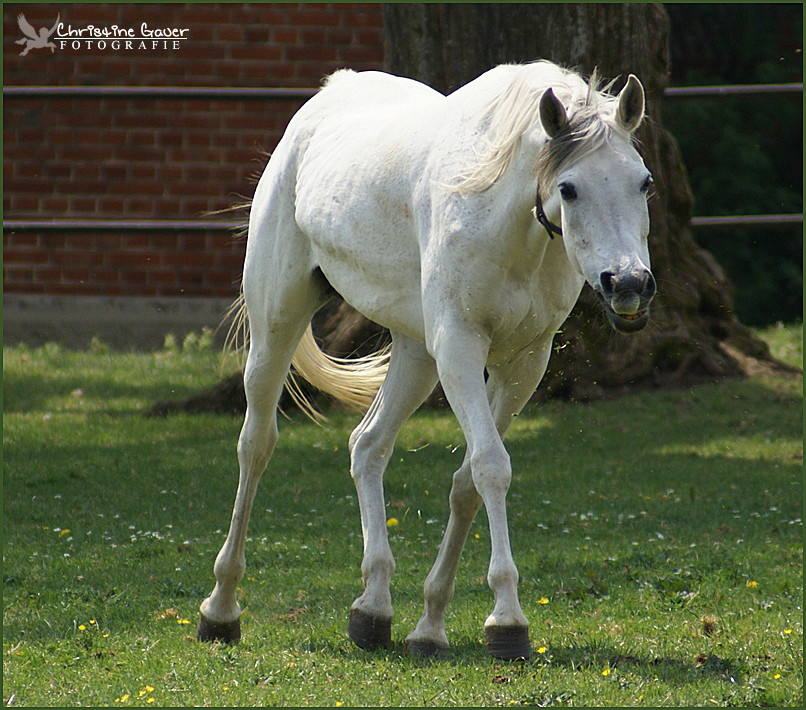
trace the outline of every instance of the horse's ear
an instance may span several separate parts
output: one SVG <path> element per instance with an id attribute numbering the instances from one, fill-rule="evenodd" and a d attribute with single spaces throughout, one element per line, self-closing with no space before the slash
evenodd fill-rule
<path id="1" fill-rule="evenodd" d="M 540 100 L 539 110 L 541 123 L 544 130 L 550 138 L 554 138 L 565 129 L 568 123 L 567 115 L 564 106 L 554 94 L 552 89 L 548 88 L 543 94 Z"/>
<path id="2" fill-rule="evenodd" d="M 643 120 L 645 107 L 645 98 L 643 86 L 639 80 L 635 75 L 630 74 L 626 84 L 619 94 L 618 101 L 617 121 L 623 128 L 629 132 L 635 131 Z"/>

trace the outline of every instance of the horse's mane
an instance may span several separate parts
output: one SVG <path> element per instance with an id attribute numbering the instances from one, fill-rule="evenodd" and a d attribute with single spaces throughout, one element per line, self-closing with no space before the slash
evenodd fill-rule
<path id="1" fill-rule="evenodd" d="M 613 82 L 603 86 L 596 70 L 587 83 L 576 73 L 544 61 L 529 64 L 509 66 L 511 81 L 483 108 L 481 124 L 487 124 L 488 148 L 469 169 L 453 186 L 453 190 L 464 196 L 486 190 L 500 178 L 512 162 L 525 132 L 539 120 L 539 106 L 542 93 L 550 87 L 565 107 L 569 118 L 568 126 L 562 134 L 547 142 L 538 157 L 535 168 L 538 185 L 548 187 L 562 169 L 603 145 L 616 130 L 625 138 L 628 134 L 616 124 L 617 99 L 607 93 Z"/>

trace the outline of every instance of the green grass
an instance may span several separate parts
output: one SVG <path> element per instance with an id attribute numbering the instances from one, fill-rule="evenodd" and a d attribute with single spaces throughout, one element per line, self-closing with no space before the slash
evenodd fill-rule
<path id="1" fill-rule="evenodd" d="M 349 604 L 360 591 L 361 533 L 356 499 L 349 475 L 346 439 L 356 417 L 336 412 L 324 430 L 299 417 L 281 421 L 281 443 L 257 493 L 241 595 L 244 640 L 234 648 L 194 641 L 198 605 L 213 586 L 212 565 L 228 524 L 237 476 L 234 453 L 240 418 L 208 415 L 147 419 L 140 412 L 157 398 L 186 396 L 218 380 L 217 357 L 206 347 L 172 347 L 153 354 L 115 354 L 97 344 L 87 353 L 53 347 L 4 349 L 4 701 L 23 706 L 356 706 L 761 706 L 802 705 L 802 378 L 769 376 L 703 385 L 680 391 L 645 392 L 587 405 L 554 402 L 527 410 L 515 423 L 508 438 L 515 474 L 508 502 L 513 549 L 521 573 L 520 598 L 531 623 L 532 661 L 506 664 L 485 655 L 482 623 L 493 602 L 485 580 L 490 544 L 483 512 L 471 530 L 446 623 L 452 648 L 443 661 L 409 659 L 401 643 L 421 613 L 423 580 L 433 560 L 446 516 L 450 474 L 462 459 L 462 434 L 448 412 L 422 411 L 404 427 L 386 477 L 391 541 L 398 565 L 392 588 L 396 612 L 391 649 L 368 653 L 351 646 L 345 632 Z M 775 352 L 795 365 L 802 363 L 802 327 L 764 331 Z"/>

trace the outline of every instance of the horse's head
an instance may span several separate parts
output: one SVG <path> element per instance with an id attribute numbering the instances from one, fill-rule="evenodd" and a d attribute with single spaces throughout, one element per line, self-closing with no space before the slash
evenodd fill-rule
<path id="1" fill-rule="evenodd" d="M 561 229 L 566 251 L 571 262 L 593 288 L 603 305 L 612 326 L 621 333 L 636 332 L 645 326 L 649 318 L 649 306 L 657 288 L 651 271 L 647 239 L 649 228 L 647 196 L 653 179 L 631 142 L 631 136 L 641 123 L 644 113 L 644 93 L 642 84 L 631 74 L 614 105 L 615 114 L 606 119 L 592 109 L 569 118 L 563 105 L 550 89 L 543 93 L 540 104 L 540 119 L 544 130 L 549 137 L 546 150 L 556 167 L 541 190 L 546 199 L 546 209 L 555 214 L 561 212 Z"/>

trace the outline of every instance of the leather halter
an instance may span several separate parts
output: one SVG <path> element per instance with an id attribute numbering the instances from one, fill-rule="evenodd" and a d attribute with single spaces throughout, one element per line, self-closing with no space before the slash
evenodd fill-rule
<path id="1" fill-rule="evenodd" d="M 544 211 L 539 187 L 537 188 L 535 206 L 533 210 L 533 214 L 535 218 L 546 230 L 550 238 L 553 239 L 555 234 L 562 236 L 563 233 L 561 228 L 549 220 Z"/>

